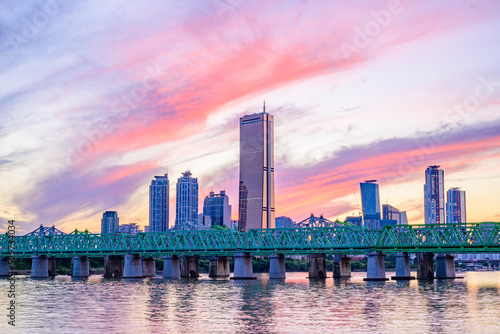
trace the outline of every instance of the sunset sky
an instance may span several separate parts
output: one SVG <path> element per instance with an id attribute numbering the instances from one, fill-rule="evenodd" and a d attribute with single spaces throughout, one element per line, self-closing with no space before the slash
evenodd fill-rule
<path id="1" fill-rule="evenodd" d="M 200 211 L 205 195 L 225 189 L 233 207 L 233 219 L 237 218 L 239 143 L 239 116 L 261 111 L 264 99 L 267 111 L 275 116 L 276 213 L 299 221 L 313 213 L 334 219 L 357 213 L 360 200 L 359 183 L 367 179 L 378 179 L 381 201 L 407 211 L 410 224 L 423 223 L 423 188 L 425 167 L 436 164 L 445 169 L 445 188 L 460 187 L 467 192 L 467 221 L 500 221 L 500 2 L 492 0 L 422 1 L 244 1 L 240 0 L 172 1 L 25 1 L 9 0 L 0 2 L 0 221 L 3 229 L 10 218 L 17 221 L 20 235 L 44 224 L 69 232 L 76 228 L 99 232 L 103 210 L 117 210 L 121 223 L 148 224 L 149 185 L 154 175 L 170 174 L 170 225 L 175 219 L 175 182 L 187 168 L 200 183 Z"/>

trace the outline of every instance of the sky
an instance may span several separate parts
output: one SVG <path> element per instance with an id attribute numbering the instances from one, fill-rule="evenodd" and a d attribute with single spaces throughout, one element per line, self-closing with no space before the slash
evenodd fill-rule
<path id="1" fill-rule="evenodd" d="M 500 2 L 492 0 L 422 1 L 316 1 L 298 0 L 276 1 L 209 0 L 189 1 L 69 1 L 55 0 L 27 1 L 8 0 L 0 2 L 0 228 L 6 228 L 7 220 L 15 219 L 20 235 L 41 226 L 54 226 L 66 232 L 88 229 L 98 234 L 103 211 L 117 211 L 121 222 L 148 225 L 149 185 L 154 176 L 168 173 L 170 181 L 170 225 L 175 221 L 175 182 L 188 169 L 198 178 L 200 206 L 210 191 L 227 190 L 236 220 L 239 176 L 239 117 L 261 111 L 264 99 L 267 111 L 275 116 L 275 157 L 276 213 L 300 221 L 313 213 L 333 220 L 357 213 L 360 205 L 359 183 L 367 179 L 378 179 L 381 200 L 407 212 L 410 225 L 423 223 L 423 194 L 424 172 L 428 165 L 440 165 L 445 172 L 445 189 L 459 187 L 466 191 L 468 222 L 500 221 L 500 168 Z"/>

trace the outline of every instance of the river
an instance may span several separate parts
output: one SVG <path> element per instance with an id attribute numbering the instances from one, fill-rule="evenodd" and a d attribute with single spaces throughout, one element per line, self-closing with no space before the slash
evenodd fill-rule
<path id="1" fill-rule="evenodd" d="M 96 276 L 81 280 L 59 275 L 56 279 L 36 280 L 25 277 L 17 277 L 15 287 L 15 299 L 8 298 L 9 282 L 4 279 L 0 281 L 0 303 L 4 312 L 0 326 L 1 333 L 292 333 L 500 333 L 500 272 L 460 272 L 464 279 L 427 281 L 385 282 L 363 282 L 366 273 L 353 273 L 353 278 L 340 280 L 329 278 L 322 281 L 309 281 L 306 273 L 288 273 L 285 281 L 267 280 L 267 274 L 254 274 L 259 278 L 253 281 L 215 280 L 204 274 L 201 278 L 175 281 L 158 278 L 137 280 L 111 280 Z M 15 328 L 8 324 L 7 308 L 11 299 L 15 300 Z"/>

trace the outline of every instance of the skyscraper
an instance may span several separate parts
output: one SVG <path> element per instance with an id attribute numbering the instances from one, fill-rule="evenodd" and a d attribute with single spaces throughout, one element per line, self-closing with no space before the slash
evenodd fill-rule
<path id="1" fill-rule="evenodd" d="M 434 165 L 427 168 L 425 172 L 424 199 L 425 223 L 428 224 L 445 224 L 444 197 L 444 171 L 438 168 L 441 166 Z"/>
<path id="2" fill-rule="evenodd" d="M 101 220 L 101 234 L 114 233 L 119 231 L 119 219 L 116 211 L 105 211 Z"/>
<path id="3" fill-rule="evenodd" d="M 361 194 L 362 208 L 364 226 L 373 229 L 381 227 L 380 222 L 381 219 L 380 210 L 379 187 L 375 180 L 371 180 L 360 183 Z"/>
<path id="4" fill-rule="evenodd" d="M 274 116 L 265 112 L 265 104 L 262 113 L 246 115 L 240 118 L 240 174 L 239 197 L 239 219 L 238 230 L 245 232 L 251 229 L 274 228 L 275 224 L 274 168 Z"/>
<path id="5" fill-rule="evenodd" d="M 385 220 L 394 220 L 396 221 L 398 225 L 407 225 L 408 223 L 406 213 L 406 211 L 401 211 L 394 207 L 388 204 L 384 204 L 383 206 L 382 204 L 382 219 Z"/>
<path id="6" fill-rule="evenodd" d="M 220 226 L 224 225 L 231 228 L 231 205 L 229 205 L 229 198 L 226 194 L 225 191 L 221 191 L 220 194 L 215 194 L 214 192 L 210 192 L 209 196 L 206 197 L 204 201 L 203 214 L 210 217 L 212 225 L 216 225 Z"/>
<path id="7" fill-rule="evenodd" d="M 177 184 L 176 195 L 176 215 L 175 226 L 178 226 L 187 222 L 192 223 L 198 222 L 198 187 L 197 178 L 192 178 L 191 175 L 192 175 L 190 171 L 187 171 L 182 174 L 182 177 L 178 178 Z"/>
<path id="8" fill-rule="evenodd" d="M 148 232 L 160 232 L 168 230 L 169 226 L 169 184 L 168 175 L 164 173 L 164 176 L 155 176 L 155 179 L 151 181 L 150 190 L 150 194 L 149 227 Z"/>
<path id="9" fill-rule="evenodd" d="M 466 224 L 466 202 L 465 191 L 460 190 L 460 188 L 452 188 L 447 191 L 446 215 L 447 219 L 447 223 L 462 224 Z"/>

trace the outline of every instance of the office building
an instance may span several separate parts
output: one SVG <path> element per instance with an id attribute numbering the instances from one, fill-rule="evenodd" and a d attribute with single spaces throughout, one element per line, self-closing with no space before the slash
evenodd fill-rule
<path id="1" fill-rule="evenodd" d="M 447 191 L 446 216 L 447 217 L 446 222 L 449 224 L 466 224 L 466 202 L 465 191 L 460 190 L 460 188 L 452 188 Z"/>
<path id="2" fill-rule="evenodd" d="M 424 208 L 425 224 L 444 224 L 445 222 L 444 186 L 444 171 L 438 168 L 441 166 L 434 165 L 427 168 L 425 172 L 424 199 Z"/>
<path id="3" fill-rule="evenodd" d="M 275 224 L 276 228 L 293 228 L 295 223 L 291 218 L 285 216 L 275 217 Z"/>
<path id="4" fill-rule="evenodd" d="M 198 185 L 197 178 L 193 178 L 190 171 L 187 171 L 182 174 L 182 177 L 178 178 L 176 192 L 176 215 L 175 226 L 177 227 L 182 224 L 189 222 L 190 223 L 196 223 L 198 220 Z"/>
<path id="5" fill-rule="evenodd" d="M 149 227 L 146 231 L 153 232 L 161 232 L 169 229 L 169 184 L 168 175 L 166 174 L 163 176 L 155 176 L 155 179 L 151 183 L 149 190 Z"/>
<path id="6" fill-rule="evenodd" d="M 262 113 L 244 116 L 240 118 L 240 173 L 239 196 L 239 230 L 245 232 L 251 229 L 275 228 L 275 222 L 274 169 L 274 117 L 265 111 L 265 105 Z"/>
<path id="7" fill-rule="evenodd" d="M 230 228 L 231 226 L 231 205 L 229 205 L 229 198 L 226 194 L 225 191 L 221 191 L 218 195 L 211 191 L 209 195 L 204 199 L 203 214 L 210 217 L 212 225 L 216 225 L 220 226 L 224 225 Z"/>
<path id="8" fill-rule="evenodd" d="M 210 228 L 212 225 L 211 217 L 202 213 L 201 212 L 198 216 L 198 224 L 201 225 L 206 226 L 204 227 Z"/>
<path id="9" fill-rule="evenodd" d="M 360 227 L 362 226 L 362 217 L 360 216 L 347 216 L 346 218 L 346 222 L 354 225 Z"/>
<path id="10" fill-rule="evenodd" d="M 119 228 L 119 219 L 116 211 L 105 211 L 101 220 L 101 234 L 113 233 L 118 232 Z"/>
<path id="11" fill-rule="evenodd" d="M 388 204 L 384 204 L 383 206 L 382 204 L 382 219 L 385 220 L 395 220 L 397 225 L 407 225 L 408 223 L 407 218 L 406 211 L 400 211 L 396 208 Z"/>
<path id="12" fill-rule="evenodd" d="M 131 224 L 127 224 L 119 225 L 119 232 L 121 233 L 125 233 L 131 235 L 135 235 L 140 232 L 142 232 L 136 223 L 129 223 Z"/>
<path id="13" fill-rule="evenodd" d="M 375 180 L 368 180 L 360 184 L 361 193 L 362 209 L 364 226 L 373 229 L 381 228 L 380 223 L 381 217 L 380 210 L 379 187 Z"/>

